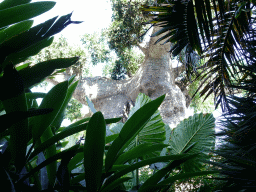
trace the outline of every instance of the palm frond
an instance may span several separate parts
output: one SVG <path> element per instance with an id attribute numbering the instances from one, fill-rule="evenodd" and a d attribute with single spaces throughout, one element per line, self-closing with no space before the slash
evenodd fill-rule
<path id="1" fill-rule="evenodd" d="M 194 51 L 207 60 L 200 75 L 207 79 L 204 85 L 199 89 L 201 96 L 207 97 L 211 94 L 215 94 L 215 100 L 216 108 L 221 102 L 225 108 L 227 99 L 227 95 L 232 94 L 234 89 L 233 84 L 239 81 L 238 79 L 243 75 L 240 67 L 254 58 L 248 56 L 248 52 L 254 52 L 250 50 L 245 51 L 246 43 L 250 35 L 256 33 L 249 28 L 255 23 L 255 15 L 253 11 L 254 4 L 249 3 L 252 1 L 237 1 L 217 0 L 219 1 L 201 0 L 194 1 L 190 0 L 182 1 L 180 0 L 176 1 L 172 0 L 165 4 L 161 4 L 157 6 L 145 7 L 141 8 L 145 12 L 150 12 L 152 17 L 150 22 L 155 25 L 161 26 L 167 34 L 162 39 L 166 38 L 167 41 L 172 43 L 171 51 L 174 56 L 178 55 L 183 49 L 189 47 Z M 186 65 L 188 76 L 193 75 L 193 71 L 190 62 Z M 158 35 L 162 32 L 157 32 L 153 35 Z"/>
<path id="2" fill-rule="evenodd" d="M 171 134 L 170 145 L 170 154 L 179 154 L 183 153 L 187 150 L 193 145 L 194 145 L 188 153 L 200 153 L 197 157 L 188 161 L 184 163 L 182 170 L 187 171 L 198 171 L 202 168 L 204 160 L 209 160 L 209 155 L 210 151 L 214 148 L 215 144 L 215 138 L 214 134 L 215 120 L 212 114 L 204 114 L 196 114 L 184 120 L 173 130 Z"/>
<path id="3" fill-rule="evenodd" d="M 254 98 L 248 97 L 244 98 L 240 97 L 233 96 L 228 98 L 228 101 L 231 107 L 229 112 L 225 114 L 225 117 L 221 123 L 222 127 L 222 132 L 219 133 L 218 136 L 222 136 L 222 144 L 216 153 L 222 157 L 221 163 L 215 165 L 221 168 L 221 172 L 225 177 L 228 181 L 227 185 L 226 187 L 230 190 L 240 191 L 241 190 L 246 190 L 251 191 L 247 189 L 255 190 L 256 186 L 256 181 L 252 174 L 255 174 L 256 160 L 255 156 L 256 152 L 255 137 L 256 133 L 255 129 L 256 123 L 255 124 L 256 112 L 255 110 L 256 106 L 256 102 Z"/>

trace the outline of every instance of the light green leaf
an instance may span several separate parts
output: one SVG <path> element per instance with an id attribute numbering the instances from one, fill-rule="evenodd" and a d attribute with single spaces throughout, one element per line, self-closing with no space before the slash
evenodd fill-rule
<path id="1" fill-rule="evenodd" d="M 148 143 L 151 144 L 156 144 L 163 143 L 166 138 L 165 137 L 165 127 L 164 129 L 165 124 L 164 124 L 161 116 L 159 110 L 157 110 L 151 117 L 150 119 L 144 127 L 139 133 L 136 138 L 137 139 L 132 140 L 130 144 L 127 148 L 126 150 L 129 150 L 140 144 Z M 129 114 L 129 118 L 139 109 L 147 103 L 148 103 L 152 100 L 149 97 L 144 94 L 140 93 L 136 99 L 135 105 L 131 110 Z M 143 157 L 148 157 L 159 156 L 160 152 L 159 152 L 153 151 L 155 152 L 149 153 L 145 156 Z"/>
<path id="2" fill-rule="evenodd" d="M 93 113 L 96 113 L 97 111 L 94 107 L 94 105 L 88 97 L 86 95 L 86 100 L 88 105 L 90 109 Z"/>
<path id="3" fill-rule="evenodd" d="M 155 112 L 158 108 L 164 99 L 166 97 L 163 95 L 155 100 L 148 103 L 134 113 L 127 121 L 124 125 L 117 139 L 115 139 L 113 143 L 109 149 L 107 154 L 106 157 L 105 166 L 107 171 L 111 169 L 112 166 L 115 162 L 118 157 L 120 152 L 123 152 L 125 144 L 126 145 L 128 145 L 143 128 L 150 119 L 150 118 Z"/>
<path id="4" fill-rule="evenodd" d="M 185 163 L 183 167 L 184 171 L 200 170 L 202 164 L 202 160 L 209 160 L 209 156 L 210 150 L 214 149 L 215 143 L 215 135 L 214 137 L 215 131 L 214 129 L 215 125 L 215 120 L 212 114 L 204 114 L 200 113 L 190 117 L 182 121 L 172 132 L 170 142 L 170 150 L 171 154 L 180 154 L 187 150 L 188 147 L 195 143 L 195 146 L 188 153 L 201 153 L 197 158 L 192 160 Z"/>
<path id="5" fill-rule="evenodd" d="M 58 114 L 52 123 L 52 126 L 56 128 L 54 129 L 58 129 L 60 125 L 63 120 L 65 110 L 68 104 L 68 103 L 72 97 L 73 94 L 78 84 L 78 81 L 76 81 L 76 82 L 70 85 L 67 91 L 67 93 L 64 101 L 60 109 L 59 108 L 59 112 Z"/>

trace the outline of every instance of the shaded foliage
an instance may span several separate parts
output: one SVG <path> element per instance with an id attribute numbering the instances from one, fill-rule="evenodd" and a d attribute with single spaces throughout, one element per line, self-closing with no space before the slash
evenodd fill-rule
<path id="1" fill-rule="evenodd" d="M 165 41 L 174 43 L 170 50 L 173 55 L 178 55 L 184 48 L 188 56 L 195 51 L 201 56 L 207 59 L 202 72 L 195 76 L 202 82 L 198 89 L 201 96 L 207 97 L 214 92 L 216 107 L 221 103 L 226 104 L 226 95 L 233 93 L 232 85 L 237 82 L 242 75 L 239 66 L 249 62 L 246 55 L 248 55 L 244 48 L 246 46 L 246 42 L 250 35 L 254 33 L 251 27 L 255 21 L 253 11 L 254 5 L 247 1 L 228 1 L 222 0 L 217 2 L 215 1 L 189 1 L 169 1 L 159 6 L 144 6 L 143 10 L 152 17 L 151 23 L 164 28 L 152 35 L 156 36 L 164 32 L 169 32 L 165 36 L 161 38 L 167 40 Z M 194 74 L 194 70 L 197 66 L 193 66 L 193 56 L 186 65 L 188 74 Z M 222 105 L 224 108 L 228 105 Z"/>

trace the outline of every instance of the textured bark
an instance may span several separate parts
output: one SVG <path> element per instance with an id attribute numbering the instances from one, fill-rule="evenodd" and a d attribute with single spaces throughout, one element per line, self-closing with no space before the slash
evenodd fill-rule
<path id="1" fill-rule="evenodd" d="M 133 105 L 137 97 L 140 92 L 146 94 L 152 99 L 154 99 L 166 93 L 165 99 L 159 109 L 165 123 L 172 124 L 176 124 L 185 114 L 186 102 L 185 97 L 182 91 L 175 83 L 175 79 L 177 76 L 177 69 L 172 69 L 170 58 L 170 54 L 168 51 L 170 48 L 170 44 L 161 45 L 160 43 L 154 45 L 156 38 L 151 37 L 150 40 L 145 47 L 140 47 L 145 55 L 145 60 L 135 75 L 131 78 L 123 80 L 114 80 L 103 77 L 86 78 L 80 79 L 80 82 L 73 96 L 79 101 L 84 104 L 86 104 L 86 100 L 85 96 L 88 96 L 94 104 L 96 109 L 102 111 L 105 118 L 110 118 L 124 116 L 132 105 Z M 159 28 L 154 28 L 152 32 L 159 30 Z M 58 81 L 51 80 L 55 85 Z M 65 80 L 67 78 L 66 74 Z"/>

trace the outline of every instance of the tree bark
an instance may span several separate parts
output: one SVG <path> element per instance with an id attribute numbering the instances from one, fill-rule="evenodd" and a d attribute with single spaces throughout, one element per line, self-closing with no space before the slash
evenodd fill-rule
<path id="1" fill-rule="evenodd" d="M 170 44 L 161 45 L 160 43 L 154 44 L 159 37 L 151 37 L 150 40 L 145 47 L 140 46 L 140 47 L 145 55 L 145 59 L 135 75 L 131 78 L 123 80 L 114 80 L 103 77 L 89 77 L 81 79 L 73 97 L 83 104 L 86 104 L 86 95 L 93 102 L 96 109 L 102 112 L 105 118 L 109 118 L 125 116 L 129 107 L 135 103 L 136 98 L 140 92 L 148 95 L 152 100 L 164 94 L 166 95 L 165 99 L 159 109 L 165 123 L 170 124 L 175 124 L 179 122 L 181 118 L 185 116 L 186 102 L 185 97 L 180 88 L 175 83 L 175 76 L 176 78 L 175 70 L 172 69 L 169 50 L 170 48 Z M 154 26 L 153 33 L 160 29 Z M 49 80 L 55 84 L 60 80 L 54 82 Z M 67 74 L 65 78 L 67 78 Z"/>

